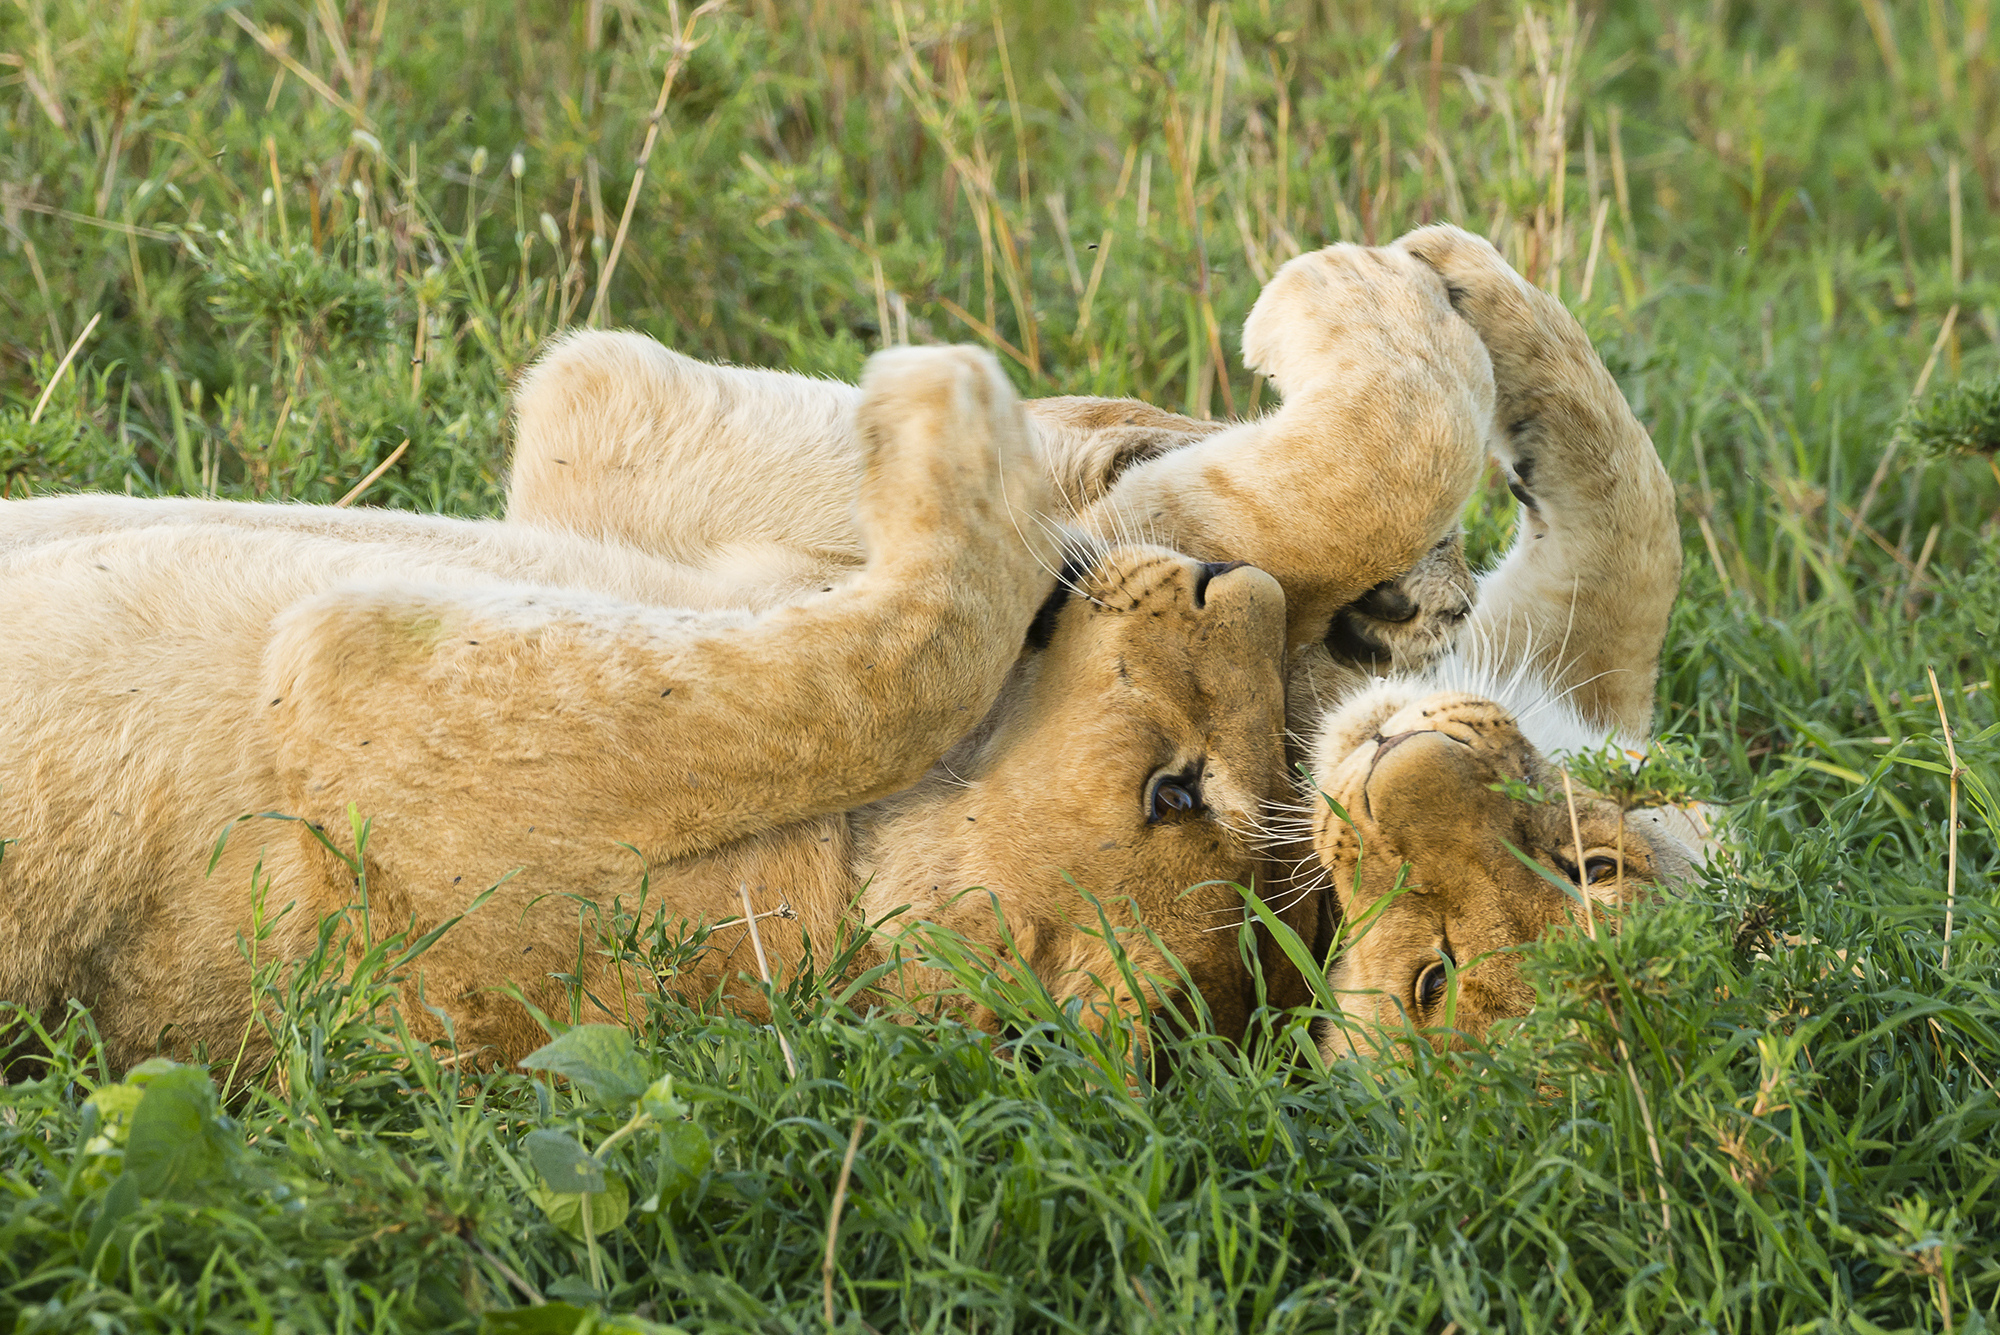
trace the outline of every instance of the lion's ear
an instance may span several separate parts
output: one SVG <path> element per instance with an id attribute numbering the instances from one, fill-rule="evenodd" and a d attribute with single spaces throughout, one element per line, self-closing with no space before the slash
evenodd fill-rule
<path id="1" fill-rule="evenodd" d="M 1626 816 L 1628 829 L 1640 832 L 1653 852 L 1657 881 L 1671 886 L 1691 880 L 1722 853 L 1722 845 L 1715 827 L 1719 809 L 1707 803 L 1687 803 L 1632 810 Z"/>

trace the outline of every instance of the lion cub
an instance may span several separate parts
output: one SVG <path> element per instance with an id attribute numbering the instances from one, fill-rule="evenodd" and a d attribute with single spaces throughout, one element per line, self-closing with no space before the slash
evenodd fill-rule
<path id="1" fill-rule="evenodd" d="M 1440 1047 L 1482 1034 L 1496 1019 L 1524 1013 L 1535 999 L 1514 962 L 1514 947 L 1582 918 L 1589 905 L 1613 907 L 1689 877 L 1712 846 L 1703 813 L 1669 809 L 1628 812 L 1585 790 L 1566 800 L 1560 756 L 1611 741 L 1636 751 L 1651 737 L 1657 667 L 1683 560 L 1671 483 L 1649 439 L 1579 324 L 1556 299 L 1522 280 L 1489 243 L 1450 226 L 1418 229 L 1395 244 L 1441 275 L 1455 310 L 1478 332 L 1490 355 L 1496 382 L 1495 450 L 1523 507 L 1512 551 L 1480 581 L 1478 603 L 1447 657 L 1429 671 L 1394 678 L 1330 701 L 1309 748 L 1308 835 L 1329 887 L 1321 939 L 1330 946 L 1341 920 L 1353 925 L 1328 975 L 1352 1024 L 1322 1037 L 1326 1056 L 1378 1047 L 1415 1027 Z M 1523 799 L 1522 784 L 1554 800 Z"/>
<path id="2" fill-rule="evenodd" d="M 442 925 L 495 884 L 494 898 L 443 935 L 405 980 L 405 1017 L 419 1032 L 465 1047 L 518 1058 L 544 1037 L 505 984 L 554 1013 L 570 1009 L 564 974 L 577 975 L 585 1014 L 626 1020 L 653 988 L 725 993 L 755 1012 L 738 887 L 797 916 L 764 920 L 761 936 L 783 971 L 847 924 L 907 905 L 997 952 L 1003 922 L 1019 958 L 1055 993 L 1136 1009 L 1089 907 L 1053 868 L 1101 890 L 1113 928 L 1149 924 L 1125 943 L 1133 964 L 1171 1000 L 1181 981 L 1150 941 L 1172 949 L 1225 1028 L 1243 1025 L 1249 983 L 1232 937 L 1202 930 L 1241 902 L 1227 884 L 1254 875 L 1262 814 L 1279 786 L 1285 603 L 1277 583 L 1253 566 L 1211 566 L 1154 545 L 1062 542 L 1031 519 L 1053 501 L 1013 391 L 986 353 L 926 348 L 872 358 L 855 406 L 857 570 L 820 591 L 752 607 L 737 579 L 587 538 L 498 522 L 91 496 L 0 503 L 0 592 L 10 610 L 0 670 L 0 827 L 12 841 L 0 863 L 0 995 L 52 1015 L 72 997 L 89 1003 L 113 1060 L 238 1043 L 250 1021 L 249 972 L 237 949 L 256 882 L 268 882 L 278 952 L 304 952 L 322 918 L 351 907 L 363 887 L 300 825 L 256 823 L 233 833 L 212 876 L 206 863 L 222 829 L 251 812 L 295 815 L 354 856 L 349 812 L 371 817 L 362 905 L 376 932 Z M 642 860 L 651 877 L 646 912 L 719 925 L 696 968 L 667 982 L 607 960 L 589 929 L 590 905 L 635 904 Z M 1064 587 L 1050 593 L 1063 546 L 1074 559 Z"/>

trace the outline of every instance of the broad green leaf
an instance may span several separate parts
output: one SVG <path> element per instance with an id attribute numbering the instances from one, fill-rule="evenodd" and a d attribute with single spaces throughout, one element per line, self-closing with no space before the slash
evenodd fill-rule
<path id="1" fill-rule="evenodd" d="M 572 1335 L 589 1314 L 583 1308 L 561 1302 L 551 1302 L 537 1306 L 486 1312 L 480 1318 L 479 1335 Z"/>
<path id="2" fill-rule="evenodd" d="M 535 1191 L 531 1197 L 558 1229 L 578 1239 L 584 1238 L 583 1202 L 587 1193 L 590 1200 L 590 1233 L 602 1236 L 622 1226 L 630 1211 L 630 1191 L 620 1176 L 605 1172 L 603 1190 L 586 1193 L 563 1193 L 545 1189 Z"/>
<path id="3" fill-rule="evenodd" d="M 200 1067 L 184 1066 L 153 1074 L 132 1116 L 126 1144 L 125 1166 L 140 1191 L 149 1196 L 184 1197 L 227 1175 L 232 1144 L 217 1115 L 214 1085 Z"/>
<path id="4" fill-rule="evenodd" d="M 713 1155 L 711 1139 L 699 1125 L 685 1120 L 662 1124 L 659 1135 L 660 1155 L 656 1188 L 657 1204 L 663 1205 L 677 1197 L 693 1186 L 709 1168 Z"/>
<path id="5" fill-rule="evenodd" d="M 117 1178 L 105 1194 L 84 1249 L 83 1258 L 86 1270 L 92 1266 L 118 1223 L 135 1211 L 140 1201 L 139 1188 L 133 1175 L 127 1172 Z"/>
<path id="6" fill-rule="evenodd" d="M 588 1096 L 607 1103 L 623 1104 L 639 1098 L 653 1081 L 652 1073 L 635 1049 L 629 1031 L 616 1025 L 591 1024 L 574 1027 L 521 1060 L 522 1068 L 545 1071 L 569 1079 Z"/>
<path id="7" fill-rule="evenodd" d="M 687 1105 L 672 1093 L 673 1078 L 670 1074 L 654 1081 L 641 1098 L 641 1108 L 656 1121 L 664 1123 L 678 1120 L 686 1115 Z"/>
<path id="8" fill-rule="evenodd" d="M 562 1193 L 603 1191 L 605 1180 L 602 1165 L 566 1132 L 544 1129 L 529 1133 L 523 1144 L 532 1164 L 553 1192 Z"/>

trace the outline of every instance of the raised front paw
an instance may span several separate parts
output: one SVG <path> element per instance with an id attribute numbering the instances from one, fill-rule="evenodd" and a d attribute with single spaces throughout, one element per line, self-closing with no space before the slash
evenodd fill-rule
<path id="1" fill-rule="evenodd" d="M 1487 240 L 1449 225 L 1434 225 L 1407 234 L 1394 244 L 1441 276 L 1453 308 L 1477 332 L 1491 358 L 1496 392 L 1496 450 L 1508 467 L 1516 497 L 1532 507 L 1543 482 L 1560 482 L 1551 474 L 1576 467 L 1601 472 L 1616 446 L 1644 436 L 1581 325 L 1557 299 L 1524 280 Z"/>
<path id="2" fill-rule="evenodd" d="M 1415 373 L 1441 390 L 1454 390 L 1480 401 L 1490 401 L 1492 372 L 1479 338 L 1454 315 L 1441 278 L 1411 254 L 1391 248 L 1336 244 L 1287 262 L 1264 289 L 1244 326 L 1243 351 L 1246 364 L 1266 375 L 1288 403 L 1322 389 L 1339 387 L 1391 367 Z M 1385 413 L 1400 411 L 1404 404 L 1382 404 Z"/>
<path id="3" fill-rule="evenodd" d="M 1404 575 L 1382 582 L 1334 615 L 1325 644 L 1334 661 L 1373 676 L 1422 671 L 1449 651 L 1474 604 L 1478 585 L 1465 560 L 1463 533 L 1454 533 L 1432 548 Z"/>
<path id="4" fill-rule="evenodd" d="M 866 465 L 858 506 L 871 559 L 892 561 L 966 541 L 996 554 L 1012 552 L 1028 562 L 1050 563 L 1057 546 L 1045 518 L 1052 506 L 1051 486 L 1014 391 L 992 355 L 972 347 L 899 348 L 872 356 L 863 374 L 855 427 Z"/>

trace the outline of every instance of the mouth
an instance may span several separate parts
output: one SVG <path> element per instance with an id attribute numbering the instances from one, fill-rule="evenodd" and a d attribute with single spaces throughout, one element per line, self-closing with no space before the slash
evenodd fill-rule
<path id="1" fill-rule="evenodd" d="M 1422 736 L 1436 736 L 1471 749 L 1473 744 L 1440 728 L 1421 728 L 1403 731 L 1385 737 L 1378 733 L 1371 740 L 1376 746 L 1361 780 L 1360 787 L 1364 809 L 1372 813 L 1372 801 L 1368 790 L 1376 768 L 1388 753 L 1412 738 Z"/>

